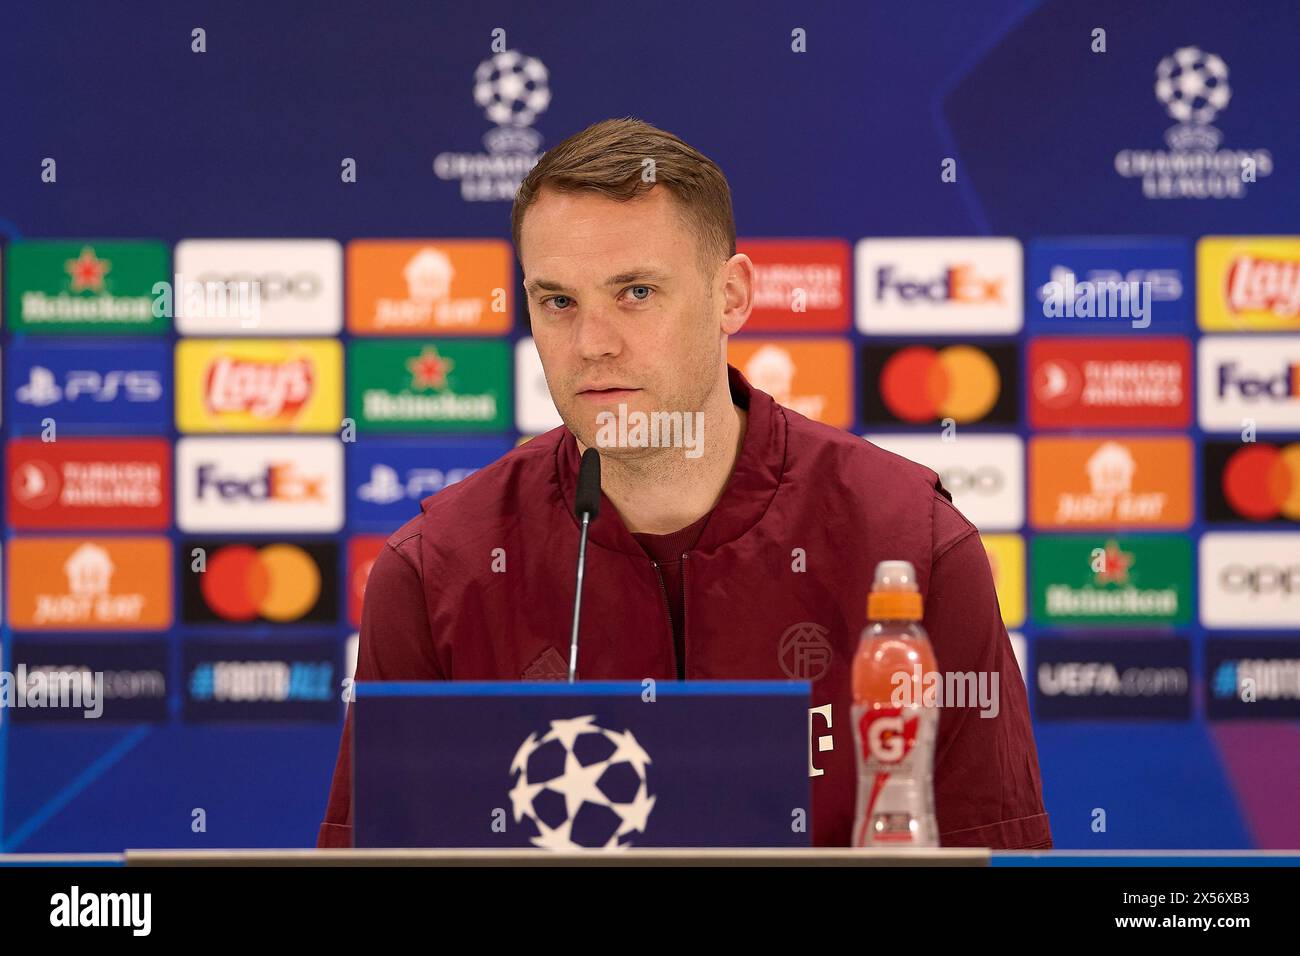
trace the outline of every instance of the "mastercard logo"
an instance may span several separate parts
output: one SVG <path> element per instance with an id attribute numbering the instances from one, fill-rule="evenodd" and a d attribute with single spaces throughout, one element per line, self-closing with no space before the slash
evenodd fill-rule
<path id="1" fill-rule="evenodd" d="M 950 418 L 959 423 L 972 422 L 985 417 L 993 408 L 1001 393 L 1001 376 L 995 363 L 984 350 L 968 345 L 953 345 L 937 349 L 925 346 L 911 346 L 898 351 L 887 360 L 881 372 L 880 390 L 883 401 L 892 414 L 905 422 L 922 423 L 938 418 Z"/>
<path id="2" fill-rule="evenodd" d="M 322 582 L 319 566 L 302 548 L 290 544 L 273 544 L 265 546 L 233 545 L 218 550 L 209 557 L 206 569 L 199 577 L 200 592 L 214 614 L 231 621 L 251 621 L 260 618 L 275 622 L 290 622 L 304 617 L 316 604 L 321 594 Z"/>
<path id="3" fill-rule="evenodd" d="M 1269 445 L 1249 445 L 1234 453 L 1225 466 L 1222 479 L 1222 488 L 1228 504 L 1241 515 L 1252 520 L 1270 520 L 1280 517 L 1300 521 L 1300 442 L 1280 447 Z"/>

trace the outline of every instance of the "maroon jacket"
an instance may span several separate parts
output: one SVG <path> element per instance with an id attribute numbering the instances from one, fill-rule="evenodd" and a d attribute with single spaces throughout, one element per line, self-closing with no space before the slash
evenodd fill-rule
<path id="1" fill-rule="evenodd" d="M 778 404 L 729 367 L 732 400 L 749 411 L 747 428 L 733 473 L 695 548 L 683 562 L 686 679 L 813 679 L 810 718 L 814 845 L 848 846 L 857 782 L 850 719 L 850 667 L 865 620 L 865 602 L 877 561 L 902 558 L 914 564 L 925 601 L 925 622 L 941 672 L 999 671 L 1000 713 L 982 718 L 977 707 L 942 709 L 935 758 L 936 813 L 943 846 L 1051 847 L 1025 687 L 1001 618 L 987 558 L 976 529 L 950 502 L 934 472 L 846 432 L 810 420 Z M 579 532 L 572 508 L 578 462 L 577 442 L 561 426 L 515 449 L 496 462 L 420 503 L 421 513 L 392 535 L 373 566 L 365 592 L 356 675 L 357 681 L 565 679 Z M 676 680 L 677 669 L 670 620 L 662 589 L 650 560 L 606 498 L 589 537 L 578 672 L 581 679 Z M 350 706 L 318 846 L 351 846 Z M 790 643 L 797 634 L 829 646 L 829 666 L 814 656 L 800 664 Z"/>

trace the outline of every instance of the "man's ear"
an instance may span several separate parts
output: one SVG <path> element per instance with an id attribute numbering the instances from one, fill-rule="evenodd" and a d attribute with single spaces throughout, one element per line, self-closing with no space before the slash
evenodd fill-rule
<path id="1" fill-rule="evenodd" d="M 721 319 L 721 331 L 728 336 L 739 331 L 748 319 L 753 307 L 754 265 L 747 255 L 738 253 L 725 262 L 721 269 L 723 308 Z"/>

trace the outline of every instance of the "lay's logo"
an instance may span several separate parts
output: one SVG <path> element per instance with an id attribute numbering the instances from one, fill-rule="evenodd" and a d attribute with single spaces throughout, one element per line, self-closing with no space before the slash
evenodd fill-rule
<path id="1" fill-rule="evenodd" d="M 1206 331 L 1245 331 L 1300 330 L 1300 237 L 1205 237 L 1197 244 L 1199 326 Z"/>
<path id="2" fill-rule="evenodd" d="M 206 340 L 188 339 L 176 344 L 177 426 L 180 431 L 245 431 L 324 432 L 337 430 L 342 417 L 342 347 L 336 340 Z"/>
<path id="3" fill-rule="evenodd" d="M 981 537 L 992 574 L 1003 622 L 1008 629 L 1023 626 L 1025 619 L 1026 594 L 1025 585 L 1025 553 L 1024 540 L 1019 534 L 982 534 Z"/>
<path id="4" fill-rule="evenodd" d="M 262 419 L 272 419 L 295 416 L 310 397 L 313 384 L 313 371 L 310 363 L 301 359 L 284 362 L 262 362 L 221 357 L 208 366 L 205 383 L 204 398 L 205 408 L 213 414 L 246 413 Z"/>

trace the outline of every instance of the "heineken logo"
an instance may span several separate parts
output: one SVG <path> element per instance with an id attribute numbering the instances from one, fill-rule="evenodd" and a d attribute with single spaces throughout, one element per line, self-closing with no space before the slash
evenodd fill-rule
<path id="1" fill-rule="evenodd" d="M 1142 535 L 1106 537 L 1039 535 L 1032 542 L 1035 617 L 1044 624 L 1116 625 L 1153 624 L 1176 625 L 1190 621 L 1192 560 L 1189 540 L 1178 536 Z"/>
<path id="2" fill-rule="evenodd" d="M 1094 582 L 1099 585 L 1108 584 L 1127 585 L 1129 578 L 1129 569 L 1132 565 L 1134 559 L 1132 553 L 1123 551 L 1114 539 L 1107 542 L 1094 569 Z"/>
<path id="3" fill-rule="evenodd" d="M 111 263 L 96 256 L 92 248 L 83 246 L 79 258 L 65 261 L 65 269 L 71 278 L 71 292 L 89 291 L 94 292 L 104 292 L 104 277 L 111 268 Z"/>
<path id="4" fill-rule="evenodd" d="M 1046 589 L 1046 610 L 1049 617 L 1109 617 L 1113 616 L 1153 618 L 1164 618 L 1177 614 L 1179 607 L 1179 595 L 1175 588 L 1150 589 L 1128 588 L 1110 591 L 1076 588 L 1062 584 L 1051 584 Z"/>
<path id="5" fill-rule="evenodd" d="M 309 360 L 300 358 L 283 361 L 257 361 L 223 356 L 214 360 L 208 367 L 205 378 L 205 406 L 213 414 L 232 413 L 247 413 L 259 418 L 272 419 L 297 412 L 310 399 L 313 389 L 313 368 Z"/>
<path id="6" fill-rule="evenodd" d="M 155 313 L 153 283 L 167 278 L 169 254 L 166 244 L 158 242 L 124 241 L 92 242 L 40 240 L 19 240 L 10 247 L 7 258 L 6 294 L 8 314 L 13 317 L 14 331 L 79 334 L 162 333 L 167 329 L 166 317 Z"/>
<path id="7" fill-rule="evenodd" d="M 454 364 L 451 360 L 442 358 L 435 347 L 430 346 L 423 349 L 420 355 L 409 360 L 406 365 L 412 376 L 411 387 L 415 389 L 443 389 L 447 387 L 447 376 Z"/>
<path id="8" fill-rule="evenodd" d="M 510 356 L 508 343 L 436 341 L 410 342 L 353 341 L 349 346 L 349 404 L 359 427 L 410 431 L 431 430 L 500 430 L 508 427 Z"/>

